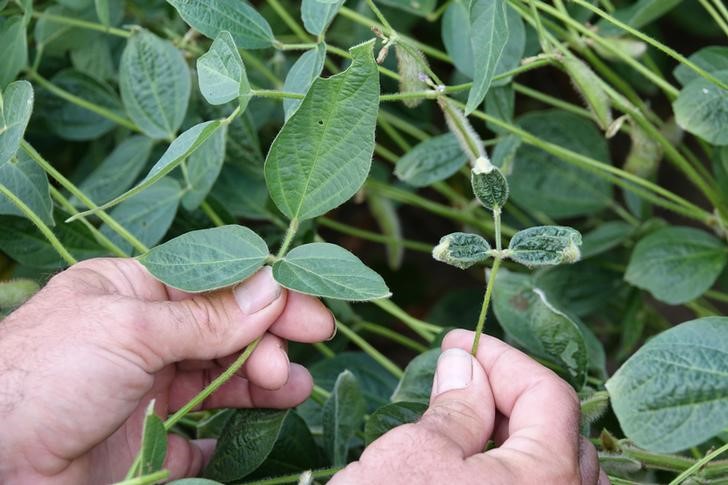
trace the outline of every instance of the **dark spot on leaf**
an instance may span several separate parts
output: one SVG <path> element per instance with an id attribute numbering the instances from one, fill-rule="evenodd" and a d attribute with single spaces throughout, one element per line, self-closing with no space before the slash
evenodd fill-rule
<path id="1" fill-rule="evenodd" d="M 529 303 L 527 299 L 521 294 L 517 294 L 509 299 L 509 303 L 515 308 L 520 311 L 524 311 L 528 309 Z"/>
<path id="2" fill-rule="evenodd" d="M 318 120 L 318 125 L 323 126 L 324 124 L 323 120 Z"/>

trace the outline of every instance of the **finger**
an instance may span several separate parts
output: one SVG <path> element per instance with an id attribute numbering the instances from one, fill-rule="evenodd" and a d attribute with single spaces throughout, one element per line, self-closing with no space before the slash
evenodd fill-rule
<path id="1" fill-rule="evenodd" d="M 131 328 L 120 329 L 117 337 L 128 350 L 142 358 L 142 364 L 147 371 L 153 372 L 170 363 L 190 359 L 202 360 L 218 358 L 238 351 L 263 334 L 276 320 L 285 308 L 287 292 L 273 279 L 270 267 L 265 267 L 231 290 L 227 289 L 194 296 L 176 301 L 137 302 L 135 315 L 131 318 Z"/>
<path id="2" fill-rule="evenodd" d="M 598 485 L 600 468 L 597 451 L 593 444 L 583 437 L 580 437 L 579 442 L 579 467 L 581 479 L 581 485 Z"/>
<path id="3" fill-rule="evenodd" d="M 494 393 L 495 405 L 502 414 L 508 418 L 508 437 L 500 449 L 509 448 L 531 455 L 542 455 L 544 451 L 557 449 L 565 461 L 562 465 L 576 469 L 578 452 L 579 401 L 573 389 L 551 371 L 542 366 L 523 353 L 492 337 L 482 335 L 477 357 L 485 370 Z M 468 331 L 456 330 L 449 333 L 443 341 L 442 349 L 461 348 L 471 348 L 474 333 Z"/>
<path id="4" fill-rule="evenodd" d="M 276 322 L 271 326 L 270 331 L 284 339 L 304 343 L 314 343 L 329 340 L 335 332 L 335 325 L 333 315 L 320 300 L 311 296 L 289 291 L 288 298 L 288 304 Z"/>
<path id="5" fill-rule="evenodd" d="M 278 337 L 267 332 L 246 362 L 243 369 L 245 377 L 253 384 L 259 387 L 270 390 L 275 390 L 280 388 L 288 381 L 290 362 L 286 350 L 286 343 Z"/>
<path id="6" fill-rule="evenodd" d="M 210 459 L 217 440 L 205 439 L 207 440 L 189 440 L 178 435 L 172 434 L 168 434 L 168 442 L 167 453 L 163 467 L 170 472 L 169 479 L 170 480 L 197 476 Z"/>
<path id="7" fill-rule="evenodd" d="M 611 485 L 611 483 L 607 475 L 604 470 L 600 468 L 598 481 L 597 485 Z"/>
<path id="8" fill-rule="evenodd" d="M 199 406 L 195 410 L 207 409 L 264 407 L 273 408 L 288 408 L 296 406 L 307 399 L 311 392 L 313 381 L 308 371 L 303 367 L 297 364 L 291 364 L 287 382 L 277 390 L 268 390 L 255 385 L 245 378 L 236 374 L 218 389 Z M 206 370 L 189 372 L 179 372 L 169 389 L 169 409 L 173 412 L 185 405 L 191 398 L 197 394 L 225 370 L 220 368 L 215 371 Z"/>

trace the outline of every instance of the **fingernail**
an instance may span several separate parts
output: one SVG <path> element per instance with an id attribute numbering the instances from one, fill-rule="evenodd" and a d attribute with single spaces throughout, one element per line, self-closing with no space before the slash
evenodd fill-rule
<path id="1" fill-rule="evenodd" d="M 338 328 L 336 319 L 333 313 L 334 312 L 330 312 L 332 321 L 333 329 L 332 333 L 331 334 L 326 340 L 327 342 L 333 340 L 337 334 L 338 332 Z"/>
<path id="2" fill-rule="evenodd" d="M 273 302 L 280 296 L 282 289 L 280 285 L 273 279 L 271 267 L 267 266 L 260 270 L 255 274 L 234 288 L 233 293 L 237 303 L 243 314 L 250 315 L 256 313 L 269 305 Z"/>
<path id="3" fill-rule="evenodd" d="M 467 352 L 458 348 L 452 348 L 443 352 L 438 359 L 435 377 L 435 396 L 447 391 L 465 388 L 469 386 L 472 380 L 472 356 Z"/>

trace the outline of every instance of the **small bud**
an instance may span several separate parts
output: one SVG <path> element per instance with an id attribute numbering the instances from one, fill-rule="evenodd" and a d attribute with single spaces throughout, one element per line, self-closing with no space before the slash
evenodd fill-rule
<path id="1" fill-rule="evenodd" d="M 564 263 L 573 263 L 579 260 L 581 255 L 580 248 L 582 241 L 581 234 L 573 228 L 562 226 L 537 226 L 520 231 L 514 235 L 509 244 L 508 256 L 513 260 L 529 267 L 556 265 Z"/>
<path id="2" fill-rule="evenodd" d="M 455 135 L 463 151 L 473 163 L 480 157 L 486 157 L 485 149 L 482 141 L 470 124 L 466 116 L 451 102 L 443 97 L 439 97 L 438 102 L 444 114 L 447 125 L 451 133 Z"/>
<path id="3" fill-rule="evenodd" d="M 434 259 L 462 269 L 466 269 L 476 264 L 485 262 L 490 256 L 490 244 L 483 238 L 475 234 L 456 232 L 445 236 L 441 238 L 439 244 L 433 248 L 432 254 Z"/>
<path id="4" fill-rule="evenodd" d="M 424 55 L 416 48 L 398 42 L 395 46 L 395 51 L 398 62 L 398 69 L 400 77 L 400 92 L 405 93 L 423 91 L 427 89 L 426 81 L 427 77 L 424 73 L 427 66 L 427 61 Z M 422 98 L 416 99 L 410 98 L 402 100 L 406 107 L 412 108 L 416 107 L 422 102 Z"/>
<path id="5" fill-rule="evenodd" d="M 475 162 L 474 166 L 471 173 L 471 181 L 472 189 L 475 195 L 484 206 L 489 209 L 500 208 L 504 206 L 509 196 L 509 188 L 508 183 L 505 177 L 499 169 L 490 163 L 488 159 L 484 157 L 479 157 Z"/>
<path id="6" fill-rule="evenodd" d="M 568 56 L 562 60 L 562 67 L 570 77 L 576 89 L 581 95 L 585 103 L 593 115 L 596 122 L 603 130 L 607 130 L 613 119 L 612 117 L 610 101 L 602 87 L 600 78 L 594 73 L 588 65 L 579 59 L 573 56 Z"/>

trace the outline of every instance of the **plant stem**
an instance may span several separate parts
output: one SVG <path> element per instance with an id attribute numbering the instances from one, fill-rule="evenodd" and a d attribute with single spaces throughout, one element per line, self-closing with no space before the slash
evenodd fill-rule
<path id="1" fill-rule="evenodd" d="M 410 122 L 403 120 L 397 116 L 390 113 L 385 110 L 380 109 L 378 116 L 392 124 L 396 128 L 405 133 L 421 141 L 428 139 L 433 135 L 411 124 Z"/>
<path id="2" fill-rule="evenodd" d="M 20 212 L 32 222 L 48 241 L 61 257 L 68 265 L 74 265 L 77 261 L 64 246 L 50 229 L 35 212 L 11 191 L 4 184 L 0 183 L 0 194 L 4 195 Z"/>
<path id="3" fill-rule="evenodd" d="M 248 482 L 242 482 L 238 485 L 282 485 L 299 483 L 299 479 L 301 478 L 301 473 L 296 473 L 294 474 Z M 316 479 L 327 478 L 332 476 L 344 467 L 339 466 L 331 468 L 311 471 L 311 478 Z"/>
<path id="4" fill-rule="evenodd" d="M 400 368 L 355 332 L 337 319 L 336 324 L 339 331 L 361 349 L 368 355 L 398 379 L 401 379 L 404 373 Z"/>
<path id="5" fill-rule="evenodd" d="M 363 239 L 383 244 L 389 244 L 393 242 L 394 238 L 389 237 L 373 232 L 361 229 L 324 217 L 318 217 L 317 222 L 321 225 L 341 233 L 351 235 Z M 402 239 L 398 241 L 406 248 L 421 252 L 428 253 L 432 252 L 432 245 L 422 242 Z"/>
<path id="6" fill-rule="evenodd" d="M 411 316 L 395 304 L 390 300 L 374 300 L 370 302 L 396 318 L 428 342 L 432 342 L 434 339 L 433 334 L 438 334 L 442 331 L 442 327 L 428 323 Z"/>
<path id="7" fill-rule="evenodd" d="M 196 407 L 202 403 L 234 375 L 238 372 L 258 345 L 262 337 L 259 337 L 248 345 L 238 358 L 221 374 L 211 382 L 208 386 L 195 396 L 181 408 L 171 416 L 167 418 L 164 423 L 164 428 L 168 431 L 182 418 Z"/>
<path id="8" fill-rule="evenodd" d="M 515 91 L 542 102 L 543 103 L 578 115 L 587 118 L 591 119 L 592 115 L 590 111 L 577 105 L 549 95 L 521 84 L 514 82 L 513 87 Z"/>
<path id="9" fill-rule="evenodd" d="M 130 130 L 137 132 L 142 131 L 129 119 L 116 113 L 109 109 L 95 104 L 62 89 L 58 87 L 38 74 L 36 71 L 30 70 L 26 72 L 29 78 L 51 93 L 61 98 L 82 108 L 86 109 Z"/>
<path id="10" fill-rule="evenodd" d="M 306 95 L 299 93 L 287 92 L 278 90 L 259 89 L 251 91 L 254 96 L 270 98 L 277 99 L 303 99 Z"/>
<path id="11" fill-rule="evenodd" d="M 281 259 L 287 252 L 293 239 L 295 236 L 299 226 L 299 222 L 296 218 L 292 218 L 290 222 L 283 241 L 279 250 L 276 257 Z"/>
<path id="12" fill-rule="evenodd" d="M 728 7 L 724 6 L 723 0 L 713 0 L 714 3 L 716 7 L 722 14 L 726 21 L 728 21 Z"/>
<path id="13" fill-rule="evenodd" d="M 276 46 L 280 50 L 286 51 L 291 50 L 306 50 L 311 49 L 317 47 L 317 43 L 292 43 L 290 44 L 282 43 Z"/>
<path id="14" fill-rule="evenodd" d="M 715 9 L 709 2 L 708 0 L 699 0 L 704 9 L 706 10 L 713 19 L 719 26 L 728 37 L 728 25 L 725 20 Z"/>
<path id="15" fill-rule="evenodd" d="M 502 209 L 496 206 L 492 209 L 492 213 L 494 222 L 494 228 L 496 248 L 497 251 L 500 252 L 502 248 L 501 227 L 501 217 Z"/>
<path id="16" fill-rule="evenodd" d="M 381 325 L 365 321 L 361 321 L 355 325 L 363 330 L 389 339 L 413 350 L 419 353 L 425 352 L 429 349 L 420 343 L 386 327 Z"/>
<path id="17" fill-rule="evenodd" d="M 278 0 L 267 0 L 267 2 L 275 12 L 283 21 L 292 32 L 297 36 L 302 39 L 309 39 L 308 35 L 301 27 L 297 22 L 281 4 Z"/>
<path id="18" fill-rule="evenodd" d="M 367 0 L 367 5 L 384 27 L 386 30 L 384 31 L 385 35 L 390 36 L 396 33 L 386 18 L 380 10 L 372 0 Z"/>
<path id="19" fill-rule="evenodd" d="M 52 22 L 69 25 L 86 29 L 98 31 L 117 36 L 127 38 L 133 34 L 130 31 L 112 27 L 107 27 L 99 23 L 92 22 L 69 17 L 50 14 L 44 12 L 34 11 L 32 14 L 33 17 L 39 19 L 44 19 Z"/>
<path id="20" fill-rule="evenodd" d="M 201 209 L 208 217 L 215 226 L 220 227 L 225 225 L 225 223 L 222 219 L 206 201 L 203 201 L 200 207 Z"/>
<path id="21" fill-rule="evenodd" d="M 324 357 L 328 358 L 332 358 L 336 356 L 336 353 L 323 343 L 319 342 L 318 342 L 313 344 L 313 345 Z"/>
<path id="22" fill-rule="evenodd" d="M 134 478 L 126 479 L 120 482 L 117 482 L 113 485 L 151 485 L 159 483 L 163 481 L 169 477 L 169 470 L 162 470 L 150 474 Z"/>
<path id="23" fill-rule="evenodd" d="M 723 446 L 709 453 L 699 460 L 669 483 L 669 485 L 678 485 L 684 482 L 688 478 L 693 475 L 712 460 L 728 450 L 728 444 L 724 444 Z"/>
<path id="24" fill-rule="evenodd" d="M 495 285 L 496 275 L 501 263 L 501 257 L 497 256 L 494 261 L 488 280 L 481 310 L 475 330 L 475 334 L 471 351 L 472 355 L 476 357 L 481 335 L 483 331 L 494 285 Z"/>

